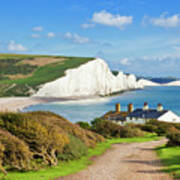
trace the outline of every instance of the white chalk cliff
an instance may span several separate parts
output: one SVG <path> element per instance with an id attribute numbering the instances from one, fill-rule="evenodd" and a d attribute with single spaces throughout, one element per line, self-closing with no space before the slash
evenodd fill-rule
<path id="1" fill-rule="evenodd" d="M 65 72 L 65 76 L 51 82 L 45 84 L 32 96 L 47 97 L 75 97 L 88 96 L 101 95 L 103 96 L 111 94 L 117 92 L 128 90 L 140 88 L 143 88 L 143 85 L 137 82 L 136 77 L 133 75 L 126 75 L 122 72 L 119 72 L 118 76 L 113 75 L 105 61 L 99 58 L 82 65 L 77 68 L 73 69 L 70 69 Z"/>
<path id="2" fill-rule="evenodd" d="M 165 86 L 180 86 L 180 80 L 176 80 L 178 81 L 173 81 L 169 83 L 163 84 Z"/>
<path id="3" fill-rule="evenodd" d="M 138 82 L 139 85 L 142 86 L 160 86 L 160 84 L 158 83 L 156 83 L 146 79 L 140 79 Z"/>

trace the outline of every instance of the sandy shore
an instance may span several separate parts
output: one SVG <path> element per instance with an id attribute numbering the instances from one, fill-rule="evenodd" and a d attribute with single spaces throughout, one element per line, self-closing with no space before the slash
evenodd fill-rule
<path id="1" fill-rule="evenodd" d="M 44 100 L 39 98 L 22 97 L 11 97 L 9 98 L 0 98 L 0 111 L 12 111 L 14 112 L 19 111 L 26 107 L 33 105 L 48 102 Z"/>
<path id="2" fill-rule="evenodd" d="M 11 111 L 15 112 L 20 111 L 24 108 L 28 107 L 29 106 L 39 104 L 53 102 L 71 101 L 73 100 L 75 101 L 84 99 L 88 99 L 95 98 L 95 96 L 91 96 L 93 97 L 77 97 L 59 98 L 50 98 L 32 97 L 14 97 L 0 98 L 0 111 Z"/>

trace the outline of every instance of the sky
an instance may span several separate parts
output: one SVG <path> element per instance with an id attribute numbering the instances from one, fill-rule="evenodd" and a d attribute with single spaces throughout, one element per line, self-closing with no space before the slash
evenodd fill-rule
<path id="1" fill-rule="evenodd" d="M 139 76 L 149 76 L 158 77 L 173 76 L 180 77 L 180 1 L 178 0 L 87 0 L 0 0 L 0 53 L 36 54 L 75 56 L 100 57 L 104 59 L 109 65 L 112 70 L 121 70 L 127 73 L 133 73 Z"/>

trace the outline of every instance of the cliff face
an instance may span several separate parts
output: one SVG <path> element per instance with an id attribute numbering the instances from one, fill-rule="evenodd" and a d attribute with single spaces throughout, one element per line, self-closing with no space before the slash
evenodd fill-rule
<path id="1" fill-rule="evenodd" d="M 169 83 L 163 84 L 165 86 L 180 86 L 180 80 L 176 80 L 178 81 L 173 81 Z"/>
<path id="2" fill-rule="evenodd" d="M 158 83 L 153 82 L 149 80 L 144 79 L 140 79 L 138 82 L 139 85 L 142 86 L 160 86 L 160 84 Z"/>
<path id="3" fill-rule="evenodd" d="M 134 89 L 141 88 L 144 86 L 138 83 L 137 84 L 136 77 L 133 75 L 126 75 L 121 72 L 116 76 L 113 75 L 105 61 L 99 58 L 82 65 L 75 69 L 71 69 L 66 71 L 65 76 L 58 79 L 54 81 L 44 84 L 38 91 L 34 96 L 55 97 L 72 97 L 100 95 L 108 95 L 117 92 L 121 91 Z"/>

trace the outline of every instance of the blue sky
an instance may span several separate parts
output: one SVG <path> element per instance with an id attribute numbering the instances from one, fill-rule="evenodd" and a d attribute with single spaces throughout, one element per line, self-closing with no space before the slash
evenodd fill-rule
<path id="1" fill-rule="evenodd" d="M 0 13 L 0 52 L 5 53 L 19 53 L 42 54 L 62 55 L 73 56 L 86 56 L 101 57 L 105 59 L 113 70 L 121 70 L 139 75 L 152 76 L 175 76 L 180 77 L 180 0 L 101 0 L 97 1 L 87 0 L 31 0 L 26 1 L 22 0 L 1 0 Z"/>

